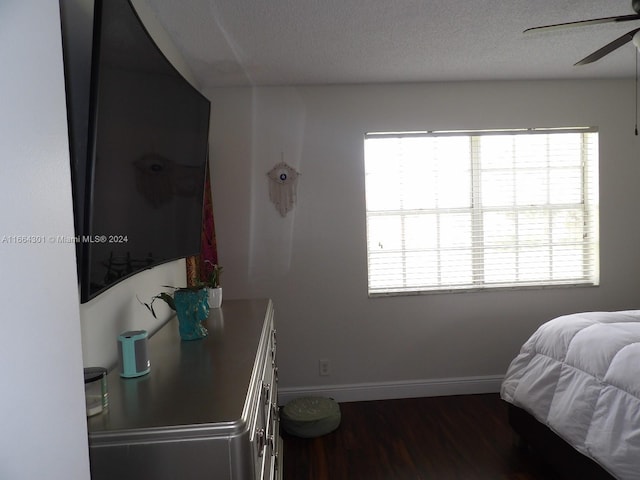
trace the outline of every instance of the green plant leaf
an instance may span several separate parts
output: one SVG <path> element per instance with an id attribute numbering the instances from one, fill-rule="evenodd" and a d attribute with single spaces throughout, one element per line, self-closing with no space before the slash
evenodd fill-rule
<path id="1" fill-rule="evenodd" d="M 158 299 L 159 298 L 166 302 L 169 307 L 170 308 L 175 311 L 176 310 L 174 298 L 170 294 L 163 292 L 158 295 Z"/>

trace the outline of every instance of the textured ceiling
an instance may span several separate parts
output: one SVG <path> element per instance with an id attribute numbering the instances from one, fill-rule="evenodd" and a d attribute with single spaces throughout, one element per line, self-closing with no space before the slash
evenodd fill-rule
<path id="1" fill-rule="evenodd" d="M 578 27 L 543 33 L 522 34 L 527 27 L 633 13 L 630 0 L 267 0 L 146 0 L 181 51 L 202 86 L 343 84 L 441 81 L 631 77 L 635 67 L 635 50 L 631 42 L 594 64 L 574 68 L 574 63 L 623 34 L 640 26 L 640 21 Z"/>

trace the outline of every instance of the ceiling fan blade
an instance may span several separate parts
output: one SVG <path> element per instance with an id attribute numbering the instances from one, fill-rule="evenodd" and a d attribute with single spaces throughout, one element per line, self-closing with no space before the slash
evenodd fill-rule
<path id="1" fill-rule="evenodd" d="M 578 21 L 542 26 L 529 28 L 523 31 L 526 33 L 536 31 L 536 32 L 569 27 L 589 25 L 605 23 L 622 22 L 636 20 L 640 20 L 640 14 L 633 14 L 629 15 L 619 16 Z"/>
<path id="2" fill-rule="evenodd" d="M 631 31 L 623 35 L 576 63 L 574 66 L 589 64 L 598 60 L 620 47 L 633 40 L 634 35 L 640 30 L 640 28 Z"/>

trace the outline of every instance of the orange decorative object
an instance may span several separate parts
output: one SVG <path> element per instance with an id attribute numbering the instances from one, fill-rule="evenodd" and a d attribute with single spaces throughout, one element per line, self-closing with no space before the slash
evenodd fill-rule
<path id="1" fill-rule="evenodd" d="M 198 256 L 191 256 L 186 258 L 186 272 L 187 286 L 191 287 L 195 286 L 198 282 L 198 274 L 199 270 L 198 266 L 199 260 Z"/>

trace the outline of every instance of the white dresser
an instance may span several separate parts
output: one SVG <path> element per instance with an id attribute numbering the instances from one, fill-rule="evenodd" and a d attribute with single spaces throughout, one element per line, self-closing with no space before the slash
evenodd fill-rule
<path id="1" fill-rule="evenodd" d="M 205 339 L 181 342 L 178 332 L 177 319 L 173 319 L 149 339 L 150 373 L 140 378 L 122 379 L 115 370 L 108 375 L 109 407 L 104 413 L 88 418 L 89 440 L 92 480 L 139 480 L 143 479 L 164 480 L 272 480 L 282 478 L 277 392 L 276 342 L 273 306 L 271 300 L 225 300 L 221 309 L 212 309 L 206 324 L 209 334 Z"/>

